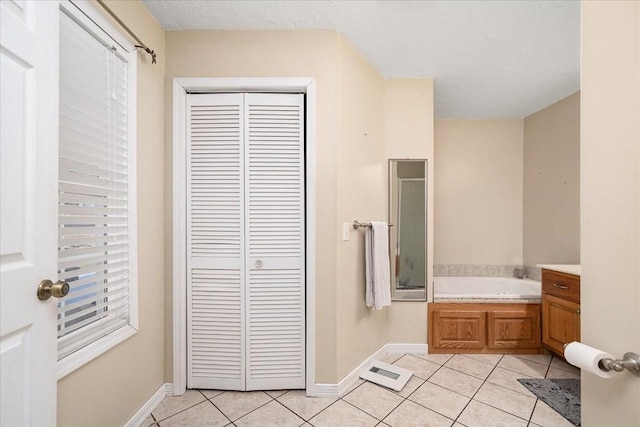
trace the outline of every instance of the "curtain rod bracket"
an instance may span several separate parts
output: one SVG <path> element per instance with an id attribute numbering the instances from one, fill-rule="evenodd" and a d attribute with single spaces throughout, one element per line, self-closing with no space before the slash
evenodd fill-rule
<path id="1" fill-rule="evenodd" d="M 152 64 L 156 64 L 156 57 L 157 55 L 154 50 L 152 50 L 146 46 L 138 45 L 133 46 L 136 48 L 142 49 L 152 57 Z"/>

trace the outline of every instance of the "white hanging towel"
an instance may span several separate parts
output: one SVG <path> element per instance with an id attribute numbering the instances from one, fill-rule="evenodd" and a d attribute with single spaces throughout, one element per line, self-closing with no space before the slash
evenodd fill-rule
<path id="1" fill-rule="evenodd" d="M 389 253 L 388 242 L 388 226 L 386 222 L 381 222 L 371 221 L 372 226 L 367 228 L 365 232 L 365 257 L 366 305 L 376 310 L 391 304 L 390 285 Z"/>

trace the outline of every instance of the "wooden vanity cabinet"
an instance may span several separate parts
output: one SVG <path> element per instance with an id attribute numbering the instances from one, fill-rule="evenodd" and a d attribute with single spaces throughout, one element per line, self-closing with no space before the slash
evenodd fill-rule
<path id="1" fill-rule="evenodd" d="M 542 274 L 542 341 L 544 346 L 556 354 L 563 357 L 564 345 L 573 341 L 580 341 L 580 277 L 575 275 L 543 269 Z"/>

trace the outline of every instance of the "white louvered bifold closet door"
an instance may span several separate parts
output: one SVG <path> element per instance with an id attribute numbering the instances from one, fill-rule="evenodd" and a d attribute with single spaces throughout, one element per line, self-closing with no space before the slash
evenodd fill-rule
<path id="1" fill-rule="evenodd" d="M 197 94 L 188 96 L 188 204 L 187 208 L 188 286 L 188 387 L 241 390 L 305 388 L 304 155 L 304 97 L 298 94 Z"/>
<path id="2" fill-rule="evenodd" d="M 244 311 L 244 275 L 243 134 L 243 94 L 188 95 L 187 212 L 188 330 L 188 388 L 195 388 L 243 390 L 245 384 Z"/>
<path id="3" fill-rule="evenodd" d="M 304 282 L 304 128 L 303 96 L 298 94 L 245 94 L 245 171 L 247 211 L 246 219 L 247 273 L 247 369 L 247 390 L 260 390 L 273 388 L 292 389 L 305 387 L 305 305 Z"/>

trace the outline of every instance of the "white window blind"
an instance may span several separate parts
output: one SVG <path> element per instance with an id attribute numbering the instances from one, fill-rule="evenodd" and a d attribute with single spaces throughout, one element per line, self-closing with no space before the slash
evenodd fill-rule
<path id="1" fill-rule="evenodd" d="M 134 253 L 133 206 L 131 151 L 130 100 L 130 72 L 126 53 L 88 20 L 79 18 L 63 9 L 60 13 L 60 83 L 59 152 L 58 271 L 59 279 L 69 282 L 71 292 L 58 303 L 58 356 L 59 360 L 129 324 L 131 314 L 130 289 L 135 279 Z"/>

